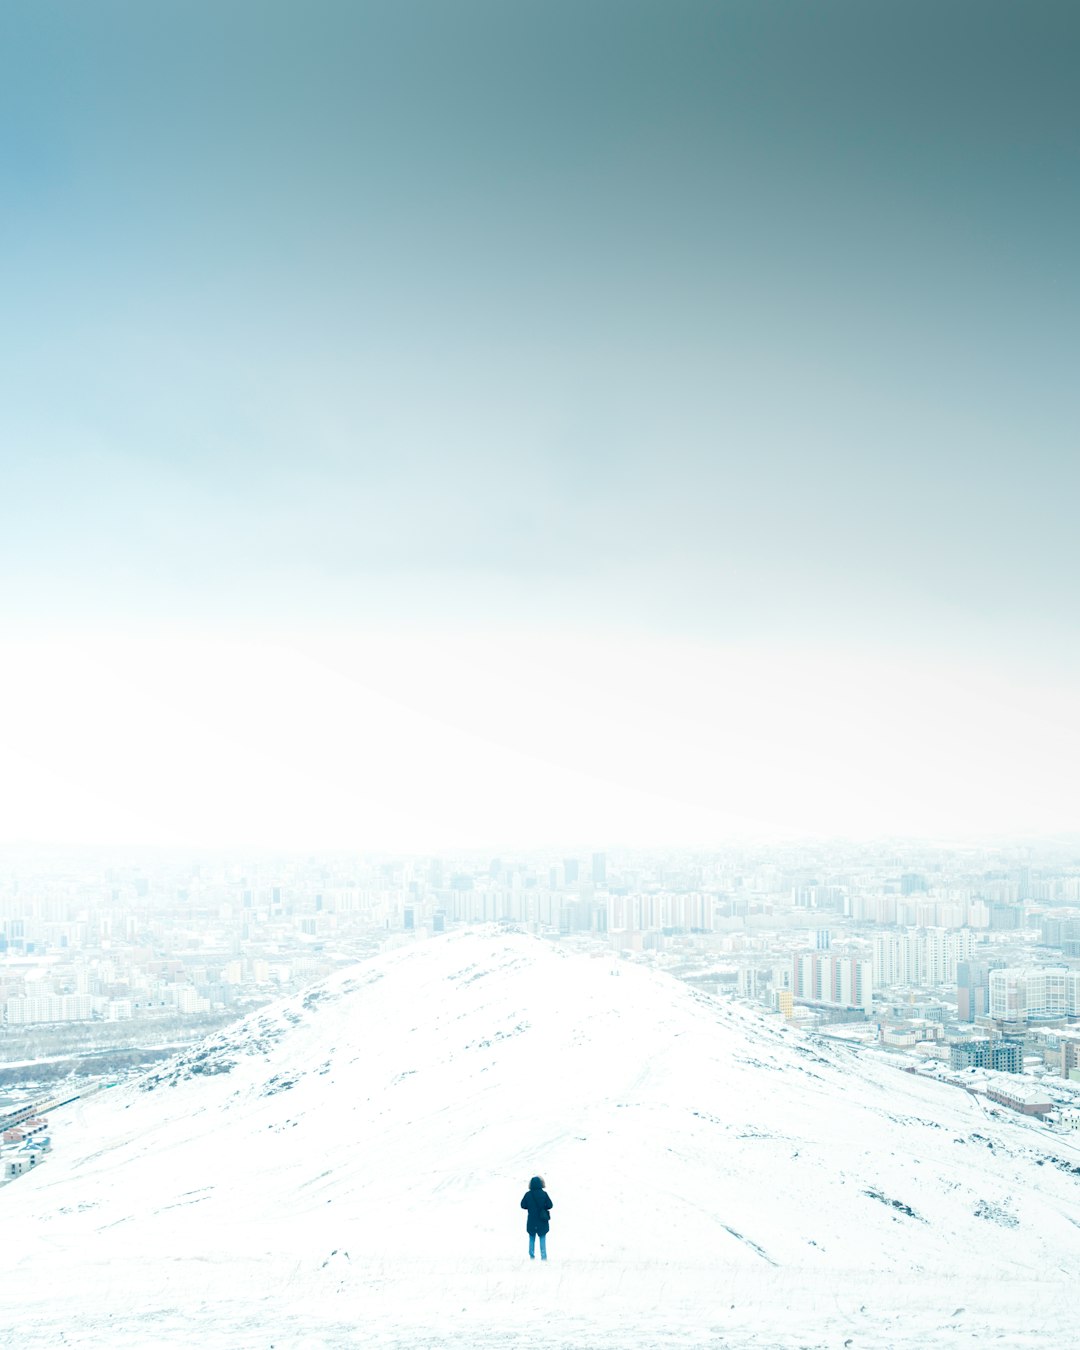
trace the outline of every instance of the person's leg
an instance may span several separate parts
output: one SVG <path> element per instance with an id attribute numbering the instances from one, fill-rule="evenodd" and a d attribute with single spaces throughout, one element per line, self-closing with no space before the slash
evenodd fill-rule
<path id="1" fill-rule="evenodd" d="M 546 1261 L 547 1257 L 546 1248 L 546 1234 L 540 1234 L 539 1238 L 540 1246 L 541 1259 Z"/>
<path id="2" fill-rule="evenodd" d="M 535 1245 L 536 1235 L 530 1232 L 529 1237 L 529 1255 L 531 1259 L 535 1259 Z M 542 1253 L 543 1251 L 543 1243 L 542 1245 Z"/>

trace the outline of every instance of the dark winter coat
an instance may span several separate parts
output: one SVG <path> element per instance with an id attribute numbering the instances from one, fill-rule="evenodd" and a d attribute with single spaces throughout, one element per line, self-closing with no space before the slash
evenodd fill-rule
<path id="1" fill-rule="evenodd" d="M 549 1212 L 554 1205 L 542 1186 L 532 1184 L 521 1201 L 521 1208 L 527 1210 L 527 1234 L 546 1235 L 549 1230 Z"/>

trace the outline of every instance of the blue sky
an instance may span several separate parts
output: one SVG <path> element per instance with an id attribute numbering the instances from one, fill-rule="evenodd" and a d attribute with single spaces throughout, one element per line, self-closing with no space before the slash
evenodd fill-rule
<path id="1" fill-rule="evenodd" d="M 0 18 L 0 570 L 6 640 L 67 657 L 73 683 L 88 643 L 163 642 L 185 642 L 212 661 L 271 642 L 319 663 L 334 644 L 402 645 L 434 673 L 409 706 L 505 748 L 518 743 L 505 718 L 480 727 L 438 692 L 439 652 L 480 669 L 501 640 L 586 665 L 602 649 L 664 670 L 671 651 L 695 649 L 718 668 L 813 669 L 825 689 L 847 670 L 885 670 L 925 690 L 919 761 L 984 801 L 973 752 L 944 754 L 947 701 L 920 681 L 941 662 L 953 681 L 998 679 L 1009 799 L 994 828 L 1062 828 L 1079 803 L 1045 766 L 1076 730 L 1075 546 L 1079 168 L 1075 74 L 1080 22 L 1070 4 L 755 4 L 7 4 Z M 884 829 L 903 803 L 891 788 L 871 820 L 856 819 L 841 785 L 854 771 L 852 728 L 836 724 L 835 808 L 801 820 L 798 803 L 760 791 L 752 815 L 777 828 Z M 574 817 L 541 819 L 570 764 L 554 754 L 549 789 L 499 828 L 523 839 L 571 830 Z M 79 834 L 79 808 L 55 812 L 43 787 L 16 833 Z M 164 798 L 154 821 L 124 825 L 126 806 L 94 829 L 157 838 L 175 813 Z M 941 802 L 922 825 L 974 829 L 991 814 Z M 640 836 L 656 806 L 607 811 L 602 829 Z M 74 739 L 53 749 L 47 773 L 93 775 Z M 1055 733 L 1016 736 L 1015 709 L 1050 705 Z M 480 840 L 491 804 L 481 793 L 447 837 Z M 656 684 L 638 705 L 643 726 L 658 729 L 675 688 Z M 686 787 L 675 803 L 708 836 L 709 792 Z M 615 798 L 630 782 L 599 750 L 586 766 Z M 683 760 L 658 757 L 645 778 L 698 782 Z M 565 693 L 566 725 L 587 725 L 592 692 Z M 440 825 L 431 803 L 412 820 L 418 844 Z M 144 765 L 143 779 L 169 775 L 169 757 Z M 116 736 L 138 739 L 117 707 Z M 877 736 L 896 724 L 884 698 Z"/>

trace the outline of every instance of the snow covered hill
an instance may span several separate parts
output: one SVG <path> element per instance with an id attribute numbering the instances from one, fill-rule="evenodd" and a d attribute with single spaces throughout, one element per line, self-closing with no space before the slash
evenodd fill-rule
<path id="1" fill-rule="evenodd" d="M 483 930 L 419 943 L 358 966 L 216 1035 L 130 1086 L 89 1100 L 55 1122 L 56 1150 L 46 1166 L 0 1191 L 5 1266 L 0 1313 L 21 1346 L 564 1346 L 582 1350 L 646 1346 L 953 1346 L 979 1339 L 1033 1346 L 1068 1325 L 1080 1256 L 1080 1155 L 1044 1131 L 996 1114 L 962 1091 L 919 1079 L 845 1045 L 810 1044 L 776 1021 L 706 997 L 659 973 L 519 935 Z M 528 1261 L 520 1198 L 533 1172 L 542 1173 L 555 1203 L 548 1265 Z"/>

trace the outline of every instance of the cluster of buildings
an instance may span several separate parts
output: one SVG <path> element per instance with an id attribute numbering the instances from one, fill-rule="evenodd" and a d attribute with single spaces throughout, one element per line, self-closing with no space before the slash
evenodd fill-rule
<path id="1" fill-rule="evenodd" d="M 872 961 L 874 986 L 882 989 L 899 986 L 911 986 L 919 988 L 936 988 L 957 983 L 959 964 L 974 960 L 978 940 L 977 931 L 969 927 L 951 929 L 944 927 L 901 927 L 875 934 L 872 939 Z"/>
<path id="2" fill-rule="evenodd" d="M 887 1051 L 943 1065 L 1017 1074 L 1016 1044 L 1021 1044 L 1020 1072 L 1036 1061 L 1067 1082 L 1074 1069 L 1068 1028 L 1080 1015 L 1080 862 L 1071 849 L 992 849 L 802 843 L 669 853 L 583 850 L 517 856 L 232 858 L 0 857 L 0 1062 L 22 1044 L 59 1053 L 90 1025 L 99 1036 L 134 1044 L 158 1026 L 198 1033 L 279 994 L 298 990 L 350 961 L 468 924 L 502 923 L 656 964 L 704 988 L 755 1000 L 810 1028 L 863 1022 Z M 968 1045 L 991 1041 L 989 1059 Z M 1051 1044 L 1042 1033 L 1058 1031 L 1064 1038 Z"/>
<path id="3" fill-rule="evenodd" d="M 103 1085 L 102 1080 L 87 1080 L 76 1086 L 69 1085 L 45 1100 L 39 1094 L 23 1095 L 22 1101 L 0 1099 L 0 1184 L 10 1181 L 41 1165 L 51 1151 L 52 1143 L 48 1113 L 99 1091 Z"/>
<path id="4" fill-rule="evenodd" d="M 28 1106 L 0 1113 L 0 1183 L 12 1180 L 39 1165 L 51 1149 L 48 1120 L 44 1112 L 47 1107 Z"/>
<path id="5" fill-rule="evenodd" d="M 10 1180 L 23 1174 L 39 1164 L 51 1147 L 51 1140 L 48 1134 L 48 1120 L 43 1117 L 32 1116 L 19 1125 L 15 1125 L 0 1132 L 0 1180 Z"/>
<path id="6" fill-rule="evenodd" d="M 154 859 L 121 865 L 78 856 L 0 862 L 0 1062 L 7 1042 L 25 1043 L 29 1035 L 57 1050 L 90 1023 L 129 1040 L 152 1028 L 190 1024 L 192 1035 L 280 994 L 299 990 L 343 964 L 376 951 L 392 917 L 391 908 L 370 902 L 352 878 L 337 879 L 329 868 L 290 864 L 244 866 Z"/>

